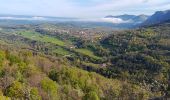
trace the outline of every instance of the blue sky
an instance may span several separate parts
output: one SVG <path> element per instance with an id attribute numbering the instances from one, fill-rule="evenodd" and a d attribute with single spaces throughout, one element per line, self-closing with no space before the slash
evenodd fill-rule
<path id="1" fill-rule="evenodd" d="M 66 17 L 95 18 L 103 17 L 107 15 L 111 15 L 128 14 L 151 14 L 155 12 L 155 11 L 166 10 L 170 9 L 170 0 L 0 0 L 0 14 L 6 14 L 25 15 L 32 15 L 51 16 Z"/>

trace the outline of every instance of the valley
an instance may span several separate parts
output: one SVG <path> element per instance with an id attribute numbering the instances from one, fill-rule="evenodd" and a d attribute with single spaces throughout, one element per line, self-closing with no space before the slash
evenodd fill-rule
<path id="1" fill-rule="evenodd" d="M 88 23 L 84 24 L 83 22 L 63 22 L 55 23 L 45 22 L 30 24 L 16 24 L 0 24 L 0 96 L 0 100 L 146 100 L 159 97 L 168 98 L 170 90 L 169 82 L 170 70 L 170 24 L 168 20 L 157 23 L 152 25 L 148 24 L 143 26 L 126 29 L 117 29 L 110 27 Z M 147 16 L 137 16 L 142 18 Z M 114 16 L 106 16 L 109 17 L 116 17 Z M 118 17 L 125 17 L 123 16 L 115 16 Z M 135 16 L 130 16 L 134 18 Z"/>

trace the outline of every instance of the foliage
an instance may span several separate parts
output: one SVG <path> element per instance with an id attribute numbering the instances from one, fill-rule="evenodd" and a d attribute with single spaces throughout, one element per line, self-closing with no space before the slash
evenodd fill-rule
<path id="1" fill-rule="evenodd" d="M 3 27 L 4 33 L 0 33 L 0 91 L 2 91 L 0 98 L 14 99 L 47 100 L 53 100 L 57 99 L 66 100 L 111 100 L 115 99 L 128 100 L 144 100 L 163 95 L 169 89 L 168 84 L 170 60 L 170 52 L 169 43 L 170 37 L 169 33 L 170 27 L 169 25 L 163 25 L 146 28 L 142 28 L 130 30 L 114 31 L 105 30 L 101 32 L 95 31 L 101 29 L 84 29 L 70 28 L 65 26 L 51 25 L 34 25 Z M 87 35 L 86 32 L 90 31 L 94 30 Z M 103 32 L 108 32 L 107 35 Z M 73 33 L 68 33 L 73 31 Z"/>
<path id="2" fill-rule="evenodd" d="M 97 94 L 93 91 L 92 91 L 88 93 L 87 93 L 83 99 L 84 100 L 100 100 Z"/>
<path id="3" fill-rule="evenodd" d="M 41 96 L 40 96 L 37 88 L 32 88 L 30 92 L 30 100 L 41 100 Z"/>
<path id="4" fill-rule="evenodd" d="M 14 82 L 7 90 L 6 95 L 12 98 L 22 98 L 22 99 L 26 98 L 25 95 L 24 91 L 24 87 L 22 83 L 18 82 Z"/>
<path id="5" fill-rule="evenodd" d="M 47 78 L 46 78 L 42 80 L 41 83 L 42 88 L 47 94 L 49 99 L 51 100 L 55 100 L 57 98 L 57 94 L 58 88 L 57 84 L 53 81 Z"/>

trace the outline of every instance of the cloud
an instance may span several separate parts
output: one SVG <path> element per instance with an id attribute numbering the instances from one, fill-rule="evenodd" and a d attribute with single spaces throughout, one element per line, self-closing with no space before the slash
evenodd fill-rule
<path id="1" fill-rule="evenodd" d="M 126 21 L 119 18 L 102 18 L 101 21 L 108 22 L 116 24 L 124 23 L 128 23 L 132 21 L 130 20 L 126 20 Z"/>
<path id="2" fill-rule="evenodd" d="M 86 21 L 93 22 L 104 22 L 111 23 L 115 24 L 128 23 L 132 22 L 132 20 L 125 20 L 118 18 L 85 18 L 73 19 L 69 18 L 71 19 L 67 18 L 69 19 L 56 18 L 58 17 L 54 18 L 53 16 L 53 18 L 49 17 L 33 16 L 28 16 L 30 17 L 26 16 L 28 17 L 22 16 L 2 16 L 1 15 L 0 20 L 21 20 L 36 21 L 83 21 L 88 22 Z"/>
<path id="3" fill-rule="evenodd" d="M 0 17 L 1 20 L 48 20 L 46 18 L 42 17 L 35 17 L 37 16 L 33 17 L 14 17 L 6 16 L 8 17 L 3 16 L 5 17 Z"/>
<path id="4" fill-rule="evenodd" d="M 113 14 L 111 15 L 125 14 L 123 13 L 134 14 L 145 13 L 150 14 L 157 10 L 163 10 L 170 9 L 170 5 L 169 7 L 170 1 L 168 0 L 0 0 L 0 12 L 2 13 L 17 14 L 24 15 L 22 14 L 31 15 L 41 15 L 52 16 L 77 17 L 94 18 L 99 17 L 97 18 L 104 17 L 102 16 Z M 167 6 L 162 6 L 165 5 Z"/>
<path id="5" fill-rule="evenodd" d="M 104 22 L 116 24 L 129 23 L 133 22 L 131 21 L 133 20 L 125 20 L 118 18 L 86 18 L 82 19 L 77 19 L 73 21 L 84 21 L 97 22 Z"/>

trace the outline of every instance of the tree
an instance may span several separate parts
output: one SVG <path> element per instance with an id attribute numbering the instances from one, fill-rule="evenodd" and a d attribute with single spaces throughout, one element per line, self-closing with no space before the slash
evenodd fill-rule
<path id="1" fill-rule="evenodd" d="M 18 98 L 23 99 L 25 95 L 24 96 L 24 92 L 23 89 L 24 91 L 24 86 L 19 82 L 15 82 L 7 89 L 6 94 L 6 95 L 12 98 Z"/>
<path id="2" fill-rule="evenodd" d="M 43 90 L 47 93 L 49 100 L 56 100 L 57 98 L 58 87 L 56 82 L 53 81 L 48 78 L 46 78 L 41 81 L 41 86 Z"/>
<path id="3" fill-rule="evenodd" d="M 32 88 L 30 92 L 30 100 L 41 100 L 41 97 L 40 96 L 37 88 Z"/>
<path id="4" fill-rule="evenodd" d="M 0 100 L 11 100 L 11 98 L 4 96 L 1 90 L 0 91 Z"/>
<path id="5" fill-rule="evenodd" d="M 5 52 L 1 51 L 0 52 L 0 67 L 1 67 L 5 58 Z"/>
<path id="6" fill-rule="evenodd" d="M 85 94 L 84 98 L 82 99 L 85 100 L 100 100 L 100 99 L 97 94 L 96 92 L 92 91 L 88 92 L 90 93 Z"/>

